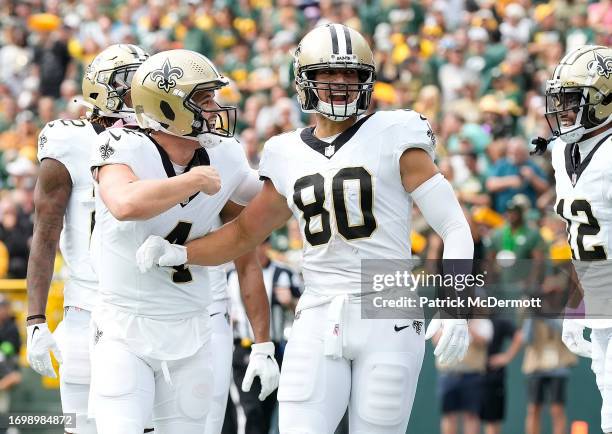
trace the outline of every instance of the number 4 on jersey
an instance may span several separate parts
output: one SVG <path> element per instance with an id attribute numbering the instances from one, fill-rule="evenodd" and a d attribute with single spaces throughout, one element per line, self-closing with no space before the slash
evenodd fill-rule
<path id="1" fill-rule="evenodd" d="M 175 244 L 184 245 L 189 235 L 193 223 L 180 221 L 174 228 L 165 238 L 169 243 Z M 183 265 L 173 267 L 175 271 L 172 274 L 172 280 L 176 283 L 187 283 L 192 281 L 192 275 L 189 270 L 189 268 Z"/>
<path id="2" fill-rule="evenodd" d="M 347 167 L 339 170 L 332 178 L 332 195 L 334 212 L 339 233 L 348 240 L 370 237 L 378 225 L 372 212 L 373 206 L 373 197 L 372 178 L 369 172 L 363 167 Z M 319 173 L 300 178 L 295 182 L 293 198 L 295 204 L 302 211 L 305 222 L 304 234 L 307 240 L 312 246 L 326 244 L 331 237 L 330 213 L 325 207 L 325 178 Z M 362 216 L 361 224 L 350 224 L 346 202 L 345 181 L 359 181 L 359 204 Z M 311 187 L 314 192 L 314 200 L 305 204 L 302 197 L 302 192 Z M 310 227 L 311 219 L 319 217 L 321 225 L 321 230 L 313 232 Z"/>

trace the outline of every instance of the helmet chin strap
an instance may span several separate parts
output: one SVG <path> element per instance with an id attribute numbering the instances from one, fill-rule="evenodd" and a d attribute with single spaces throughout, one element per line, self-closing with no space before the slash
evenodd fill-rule
<path id="1" fill-rule="evenodd" d="M 137 120 L 140 127 L 144 129 L 150 129 L 154 131 L 162 131 L 171 134 L 171 133 L 161 126 L 161 124 L 147 115 L 143 113 L 137 116 Z"/>
<path id="2" fill-rule="evenodd" d="M 317 111 L 327 118 L 335 122 L 339 122 L 345 120 L 350 117 L 358 114 L 357 103 L 359 98 L 357 98 L 351 103 L 344 105 L 334 105 L 329 103 L 323 102 L 319 97 L 317 107 Z M 343 115 L 336 115 L 333 113 L 343 113 Z"/>
<path id="3" fill-rule="evenodd" d="M 559 137 L 567 143 L 575 143 L 579 141 L 582 137 L 585 134 L 586 130 L 584 126 L 578 126 L 578 127 L 565 131 L 561 131 Z"/>
<path id="4" fill-rule="evenodd" d="M 221 137 L 213 134 L 206 133 L 202 133 L 197 136 L 197 140 L 202 147 L 208 149 L 214 148 L 214 147 L 218 146 L 221 142 Z"/>

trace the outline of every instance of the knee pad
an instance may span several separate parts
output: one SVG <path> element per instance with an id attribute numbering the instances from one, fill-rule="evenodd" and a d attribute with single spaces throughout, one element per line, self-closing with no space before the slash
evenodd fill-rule
<path id="1" fill-rule="evenodd" d="M 94 377 L 92 382 L 95 394 L 102 397 L 118 397 L 132 393 L 136 390 L 138 374 L 138 369 L 140 369 L 139 359 L 134 355 L 117 343 L 111 341 L 107 342 L 101 342 L 95 346 L 93 355 L 94 371 Z"/>
<path id="2" fill-rule="evenodd" d="M 88 405 L 90 388 L 88 384 L 83 384 L 67 383 L 63 377 L 60 377 L 60 392 L 62 409 L 63 413 L 74 413 L 76 416 L 76 428 L 66 428 L 66 432 L 81 432 L 79 428 L 83 425 L 86 425 L 88 420 Z M 95 423 L 93 422 L 90 424 L 95 428 Z"/>
<path id="3" fill-rule="evenodd" d="M 76 428 L 66 428 L 65 432 L 70 434 L 74 433 L 75 434 L 97 434 L 97 432 L 95 420 L 89 419 L 88 420 L 87 415 L 81 415 L 77 414 L 76 419 Z"/>
<path id="4" fill-rule="evenodd" d="M 202 420 L 204 424 L 206 416 L 209 412 L 214 388 L 212 371 L 210 350 L 206 347 L 184 362 L 185 364 L 176 370 L 170 369 L 176 372 L 176 378 L 172 378 L 173 386 L 167 389 L 163 386 L 163 390 L 174 391 L 176 402 L 176 406 L 181 416 L 193 421 Z M 163 396 L 161 402 L 164 402 Z"/>
<path id="5" fill-rule="evenodd" d="M 322 343 L 315 340 L 302 340 L 298 341 L 291 341 L 288 343 L 284 354 L 277 397 L 279 401 L 307 401 L 313 396 L 317 383 L 316 379 L 319 374 L 323 353 Z"/>
<path id="6" fill-rule="evenodd" d="M 285 401 L 279 403 L 279 409 L 278 426 L 280 434 L 332 434 L 336 427 L 329 421 L 329 417 L 325 413 L 329 410 L 321 405 L 311 406 L 310 403 Z M 339 415 L 336 425 L 342 417 Z"/>
<path id="7" fill-rule="evenodd" d="M 61 352 L 63 361 L 60 365 L 60 376 L 66 383 L 83 384 L 89 384 L 91 373 L 90 363 L 89 330 L 78 327 L 74 324 L 62 322 L 62 327 L 58 326 L 54 335 Z"/>
<path id="8" fill-rule="evenodd" d="M 381 426 L 392 426 L 401 423 L 404 419 L 408 420 L 415 395 L 419 372 L 415 355 L 410 353 L 379 353 L 370 356 L 364 361 L 359 374 L 360 378 L 354 379 L 359 383 L 357 395 L 353 398 L 357 401 L 351 404 L 351 408 L 356 409 L 358 416 L 369 423 Z"/>
<path id="9" fill-rule="evenodd" d="M 199 379 L 180 386 L 177 390 L 177 405 L 182 415 L 193 420 L 197 420 L 205 418 L 209 411 L 212 394 L 212 384 L 210 375 L 203 376 Z"/>

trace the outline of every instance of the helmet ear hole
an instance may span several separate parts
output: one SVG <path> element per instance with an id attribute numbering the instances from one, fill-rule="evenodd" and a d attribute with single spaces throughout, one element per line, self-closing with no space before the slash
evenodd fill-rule
<path id="1" fill-rule="evenodd" d="M 173 110 L 169 104 L 165 101 L 162 100 L 160 103 L 160 109 L 166 118 L 172 121 L 175 119 L 175 114 Z"/>

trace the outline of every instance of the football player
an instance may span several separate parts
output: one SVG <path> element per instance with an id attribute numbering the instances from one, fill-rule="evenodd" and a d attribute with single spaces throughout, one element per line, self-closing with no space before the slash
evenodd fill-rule
<path id="1" fill-rule="evenodd" d="M 229 83 L 205 56 L 189 50 L 172 50 L 153 55 L 138 68 L 132 82 L 132 98 L 140 129 L 112 129 L 102 133 L 92 154 L 92 167 L 99 191 L 96 204 L 99 248 L 94 254 L 99 265 L 99 300 L 92 316 L 96 329 L 92 359 L 92 405 L 99 434 L 140 433 L 151 416 L 157 433 L 201 434 L 204 430 L 213 392 L 210 316 L 207 311 L 211 296 L 207 270 L 200 266 L 179 266 L 140 274 L 134 258 L 137 248 L 153 233 L 179 245 L 210 231 L 219 213 L 225 221 L 235 218 L 259 188 L 259 181 L 249 166 L 241 146 L 233 137 L 236 108 L 217 105 L 214 92 Z M 250 366 L 251 376 L 259 375 L 264 397 L 277 387 L 278 367 L 273 357 L 275 347 L 269 340 L 269 308 L 261 273 L 253 251 L 234 261 L 247 279 L 242 286 L 250 289 L 243 296 L 256 334 Z"/>
<path id="2" fill-rule="evenodd" d="M 424 352 L 424 338 L 420 322 L 362 319 L 360 302 L 361 282 L 361 260 L 368 259 L 410 258 L 410 224 L 412 201 L 416 202 L 425 218 L 444 240 L 444 259 L 473 259 L 473 242 L 467 222 L 450 185 L 438 171 L 433 161 L 435 138 L 424 116 L 410 110 L 381 111 L 363 117 L 369 105 L 375 79 L 375 65 L 372 51 L 361 34 L 345 25 L 329 24 L 312 29 L 301 41 L 295 54 L 296 87 L 303 112 L 315 113 L 316 125 L 271 138 L 265 145 L 259 169 L 260 176 L 265 179 L 263 190 L 249 204 L 236 220 L 200 240 L 179 247 L 159 238 L 152 237 L 140 248 L 137 258 L 142 268 L 190 263 L 212 265 L 229 260 L 261 243 L 273 230 L 285 224 L 292 215 L 298 219 L 304 243 L 303 268 L 305 291 L 299 302 L 291 337 L 287 345 L 278 395 L 281 434 L 333 434 L 348 405 L 351 433 L 405 433 L 410 415 Z M 468 344 L 466 320 L 462 319 L 437 319 L 430 324 L 426 335 L 431 336 L 442 327 L 442 337 L 434 352 L 442 363 L 451 363 L 463 357 Z"/>
<path id="3" fill-rule="evenodd" d="M 97 296 L 97 280 L 89 254 L 90 237 L 95 223 L 93 186 L 88 163 L 91 144 L 104 129 L 131 112 L 129 94 L 131 77 L 137 68 L 148 56 L 140 47 L 125 44 L 110 46 L 96 56 L 87 70 L 82 83 L 83 99 L 90 109 L 87 119 L 73 120 L 59 119 L 48 123 L 41 132 L 38 143 L 39 175 L 35 189 L 35 224 L 27 275 L 28 290 L 27 357 L 32 368 L 42 375 L 56 377 L 49 352 L 53 351 L 60 364 L 60 390 L 63 413 L 76 413 L 76 428 L 66 428 L 66 433 L 95 433 L 95 422 L 87 420 L 87 407 L 90 379 L 89 332 L 90 314 Z M 52 336 L 47 326 L 45 314 L 49 288 L 53 272 L 58 238 L 68 274 L 64 287 L 64 318 Z"/>
<path id="4" fill-rule="evenodd" d="M 565 318 L 563 325 L 562 340 L 572 352 L 584 357 L 592 357 L 592 366 L 602 398 L 601 426 L 604 433 L 612 433 L 612 345 L 612 305 L 609 294 L 609 284 L 612 277 L 612 265 L 608 257 L 611 251 L 612 229 L 612 165 L 608 157 L 612 151 L 612 49 L 604 46 L 586 45 L 571 51 L 559 62 L 546 86 L 546 118 L 553 133 L 552 148 L 552 163 L 555 174 L 557 196 L 555 210 L 566 222 L 569 243 L 572 250 L 573 264 L 583 292 L 585 319 Z M 584 338 L 584 327 L 591 328 L 591 343 Z"/>

